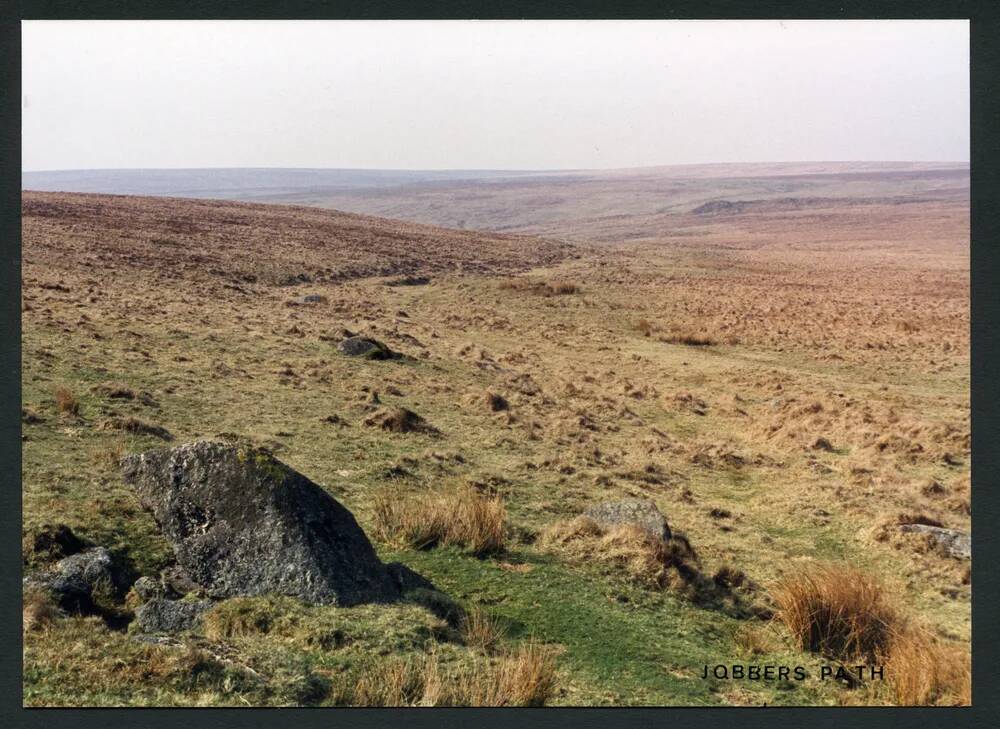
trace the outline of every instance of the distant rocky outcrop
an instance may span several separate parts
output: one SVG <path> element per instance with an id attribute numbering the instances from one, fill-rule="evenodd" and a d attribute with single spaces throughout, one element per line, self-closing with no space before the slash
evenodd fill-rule
<path id="1" fill-rule="evenodd" d="M 705 203 L 693 209 L 691 212 L 697 215 L 711 215 L 729 213 L 737 213 L 741 212 L 747 207 L 748 203 L 744 201 L 714 200 Z"/>
<path id="2" fill-rule="evenodd" d="M 262 450 L 215 442 L 201 441 L 127 457 L 123 462 L 125 481 L 134 487 L 143 506 L 151 512 L 172 545 L 181 570 L 210 597 L 219 598 L 270 593 L 296 596 L 309 602 L 343 605 L 396 600 L 400 590 L 350 512 L 319 486 Z"/>
<path id="3" fill-rule="evenodd" d="M 622 500 L 606 501 L 589 508 L 584 514 L 605 529 L 623 525 L 634 525 L 647 532 L 653 537 L 669 540 L 671 536 L 671 531 L 665 517 L 650 499 L 627 498 Z"/>
<path id="4" fill-rule="evenodd" d="M 971 536 L 967 533 L 952 529 L 922 524 L 903 524 L 898 528 L 905 533 L 913 533 L 925 535 L 938 547 L 949 556 L 958 559 L 971 559 Z"/>

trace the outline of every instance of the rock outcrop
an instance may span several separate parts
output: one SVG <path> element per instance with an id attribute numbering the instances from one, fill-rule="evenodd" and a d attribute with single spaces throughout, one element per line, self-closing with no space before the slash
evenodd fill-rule
<path id="1" fill-rule="evenodd" d="M 899 527 L 903 533 L 914 533 L 926 535 L 936 546 L 949 556 L 958 559 L 971 559 L 971 538 L 969 534 L 952 529 L 921 524 L 904 524 Z"/>
<path id="2" fill-rule="evenodd" d="M 151 512 L 174 549 L 178 564 L 189 578 L 213 598 L 272 593 L 295 596 L 313 603 L 345 605 L 395 600 L 400 590 L 350 512 L 321 488 L 265 451 L 210 441 L 199 442 L 127 457 L 123 462 L 125 481 L 134 487 L 143 506 Z"/>
<path id="3" fill-rule="evenodd" d="M 671 539 L 671 532 L 666 519 L 653 502 L 648 499 L 627 498 L 619 500 L 602 502 L 590 508 L 585 512 L 585 516 L 589 517 L 602 527 L 607 528 L 630 524 L 641 528 L 652 536 L 666 540 Z"/>

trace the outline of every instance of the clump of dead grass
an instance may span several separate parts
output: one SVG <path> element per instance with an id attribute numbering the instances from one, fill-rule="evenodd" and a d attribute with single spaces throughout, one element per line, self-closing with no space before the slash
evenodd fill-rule
<path id="1" fill-rule="evenodd" d="M 524 291 L 538 295 L 547 296 L 578 294 L 582 292 L 581 286 L 575 282 L 563 280 L 555 280 L 544 282 L 519 279 L 508 279 L 500 283 L 500 288 L 507 290 Z"/>
<path id="2" fill-rule="evenodd" d="M 782 580 L 771 593 L 778 607 L 778 618 L 785 624 L 800 647 L 844 662 L 857 661 L 883 666 L 886 685 L 894 703 L 904 705 L 968 704 L 971 700 L 971 673 L 968 650 L 956 645 L 944 643 L 925 627 L 914 623 L 896 604 L 881 582 L 872 575 L 851 566 L 821 565 L 800 571 Z"/>
<path id="3" fill-rule="evenodd" d="M 375 534 L 386 541 L 400 540 L 416 549 L 425 549 L 440 545 L 452 545 L 464 547 L 479 556 L 502 553 L 506 543 L 506 507 L 501 497 L 494 495 L 484 495 L 471 486 L 465 485 L 461 487 L 402 497 L 384 492 L 375 497 Z"/>
<path id="4" fill-rule="evenodd" d="M 24 591 L 22 607 L 22 618 L 23 632 L 28 633 L 34 631 L 46 631 L 62 614 L 58 607 L 45 591 L 33 588 L 29 588 Z"/>
<path id="5" fill-rule="evenodd" d="M 374 661 L 363 669 L 357 678 L 343 683 L 334 690 L 335 704 L 356 706 L 442 706 L 541 707 L 550 699 L 556 688 L 556 672 L 554 651 L 547 647 L 530 642 L 505 651 L 492 661 L 445 667 L 436 654 L 421 658 L 399 658 L 386 661 Z"/>
<path id="6" fill-rule="evenodd" d="M 433 435 L 440 432 L 427 422 L 423 417 L 408 409 L 399 407 L 380 409 L 364 420 L 364 424 L 371 427 L 377 427 L 390 432 L 399 433 L 423 433 Z"/>
<path id="7" fill-rule="evenodd" d="M 889 647 L 880 657 L 885 673 L 885 679 L 896 704 L 905 706 L 928 705 L 971 705 L 971 662 L 968 650 L 956 645 L 944 643 L 924 627 L 910 626 L 893 639 Z"/>
<path id="8" fill-rule="evenodd" d="M 101 421 L 97 426 L 99 430 L 114 431 L 129 433 L 135 435 L 149 435 L 167 441 L 173 440 L 173 435 L 164 427 L 147 422 L 129 415 L 128 417 L 114 417 Z"/>
<path id="9" fill-rule="evenodd" d="M 505 627 L 486 611 L 478 606 L 465 612 L 459 623 L 459 630 L 464 644 L 485 651 L 493 650 L 504 639 L 506 632 Z"/>
<path id="10" fill-rule="evenodd" d="M 673 586 L 688 586 L 696 583 L 701 575 L 695 564 L 697 558 L 688 541 L 679 534 L 667 541 L 655 537 L 637 526 L 628 524 L 606 529 L 587 516 L 580 516 L 569 520 L 557 522 L 541 532 L 538 543 L 542 549 L 559 552 L 576 562 L 589 563 L 596 561 L 611 565 L 625 573 L 632 582 L 655 589 Z"/>
<path id="11" fill-rule="evenodd" d="M 659 340 L 664 343 L 685 345 L 690 346 L 713 346 L 718 344 L 717 340 L 706 334 L 691 332 L 676 332 L 659 337 Z"/>
<path id="12" fill-rule="evenodd" d="M 54 391 L 55 404 L 58 412 L 62 414 L 75 416 L 79 414 L 80 405 L 79 401 L 73 392 L 68 388 L 64 386 L 58 386 Z"/>
<path id="13" fill-rule="evenodd" d="M 785 578 L 771 591 L 778 608 L 778 615 L 801 648 L 846 660 L 875 660 L 876 655 L 888 645 L 893 634 L 900 630 L 903 620 L 897 608 L 891 603 L 881 582 L 872 575 L 852 567 L 832 565 L 816 565 Z"/>
<path id="14" fill-rule="evenodd" d="M 650 337 L 654 333 L 655 329 L 654 325 L 645 319 L 642 319 L 635 325 L 635 329 L 645 337 Z"/>

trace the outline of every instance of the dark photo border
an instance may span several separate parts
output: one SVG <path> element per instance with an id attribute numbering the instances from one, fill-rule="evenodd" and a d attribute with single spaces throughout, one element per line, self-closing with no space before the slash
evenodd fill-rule
<path id="1" fill-rule="evenodd" d="M 1000 116 L 1000 4 L 994 0 L 879 0 L 861 1 L 721 0 L 537 2 L 485 2 L 481 0 L 330 2 L 319 0 L 4 0 L 0 5 L 0 283 L 0 519 L 0 727 L 191 727 L 379 727 L 396 724 L 410 727 L 475 726 L 479 729 L 528 725 L 570 729 L 604 726 L 641 727 L 667 725 L 722 728 L 740 726 L 891 727 L 930 726 L 977 727 L 1000 726 L 1000 675 L 996 648 L 1000 634 L 1000 569 L 1000 541 L 992 534 L 992 525 L 1000 523 L 1000 494 L 994 487 L 1000 475 L 1000 420 L 993 369 L 998 360 L 997 336 L 1000 323 L 1000 235 L 997 212 L 1000 207 L 1000 136 L 996 127 Z M 975 523 L 973 575 L 973 706 L 960 708 L 878 708 L 874 707 L 726 708 L 362 709 L 185 709 L 22 709 L 21 558 L 20 323 L 21 72 L 20 19 L 300 19 L 522 18 L 545 19 L 580 18 L 639 19 L 970 18 L 971 86 L 971 342 L 972 496 Z"/>

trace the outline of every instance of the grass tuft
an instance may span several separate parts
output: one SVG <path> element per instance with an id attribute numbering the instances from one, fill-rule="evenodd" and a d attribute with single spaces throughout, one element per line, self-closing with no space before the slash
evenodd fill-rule
<path id="1" fill-rule="evenodd" d="M 77 398 L 71 390 L 64 386 L 59 386 L 54 391 L 54 395 L 57 411 L 62 414 L 75 416 L 79 414 L 80 404 Z"/>
<path id="2" fill-rule="evenodd" d="M 463 486 L 456 489 L 406 497 L 384 492 L 375 496 L 375 535 L 386 541 L 400 540 L 414 548 L 425 549 L 440 545 L 452 545 L 466 548 L 478 556 L 503 553 L 506 543 L 506 508 L 501 497 L 483 495 L 471 486 Z"/>

